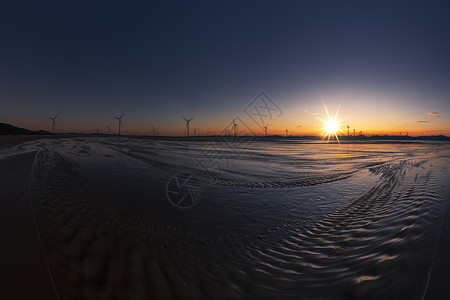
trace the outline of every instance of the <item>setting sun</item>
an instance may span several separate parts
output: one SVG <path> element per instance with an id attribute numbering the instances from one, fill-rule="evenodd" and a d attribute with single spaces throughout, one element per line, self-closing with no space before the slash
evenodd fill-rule
<path id="1" fill-rule="evenodd" d="M 334 134 L 340 130 L 338 121 L 334 120 L 330 120 L 325 122 L 326 126 L 325 124 L 324 130 L 329 133 Z"/>
<path id="2" fill-rule="evenodd" d="M 327 114 L 328 120 L 324 120 L 319 118 L 324 124 L 325 126 L 321 129 L 323 130 L 321 134 L 321 137 L 322 135 L 324 140 L 326 137 L 328 142 L 331 137 L 335 137 L 339 143 L 339 139 L 337 133 L 342 131 L 340 130 L 341 122 L 338 118 L 338 114 L 339 110 L 337 110 L 335 115 L 332 117 L 330 116 L 327 108 L 324 103 L 324 107 Z"/>

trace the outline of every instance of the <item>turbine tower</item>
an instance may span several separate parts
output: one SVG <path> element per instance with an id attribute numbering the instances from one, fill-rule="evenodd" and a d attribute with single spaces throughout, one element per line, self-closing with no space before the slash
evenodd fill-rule
<path id="1" fill-rule="evenodd" d="M 123 113 L 119 116 L 121 117 L 113 116 L 113 119 L 117 119 L 118 121 L 118 126 L 119 124 L 118 131 L 119 136 L 121 133 L 121 129 L 122 119 L 125 114 Z"/>
<path id="2" fill-rule="evenodd" d="M 110 134 L 110 130 L 111 124 L 109 124 L 109 125 L 105 127 L 108 131 L 107 132 L 108 136 Z"/>
<path id="3" fill-rule="evenodd" d="M 189 126 L 190 122 L 192 119 L 193 118 L 188 119 L 185 117 L 182 118 L 186 121 L 186 128 L 187 132 L 186 133 L 187 137 L 189 137 Z"/>
<path id="4" fill-rule="evenodd" d="M 153 125 L 152 127 L 153 132 L 153 136 L 156 136 L 157 131 L 156 133 L 157 127 L 156 129 Z"/>
<path id="5" fill-rule="evenodd" d="M 52 120 L 52 134 L 56 133 L 55 132 L 55 121 L 59 114 L 57 114 L 53 117 L 49 117 L 51 116 L 47 117 L 51 120 Z"/>
<path id="6" fill-rule="evenodd" d="M 347 128 L 348 132 L 347 136 L 349 136 L 349 128 L 350 128 L 347 123 Z"/>
<path id="7" fill-rule="evenodd" d="M 233 117 L 233 122 L 234 136 L 236 139 L 237 133 L 238 124 L 236 123 L 234 118 Z"/>
<path id="8" fill-rule="evenodd" d="M 268 125 L 264 126 L 266 127 L 263 127 L 265 131 L 265 136 L 267 136 L 267 131 Z"/>
<path id="9" fill-rule="evenodd" d="M 288 137 L 288 129 L 286 129 L 286 137 Z"/>

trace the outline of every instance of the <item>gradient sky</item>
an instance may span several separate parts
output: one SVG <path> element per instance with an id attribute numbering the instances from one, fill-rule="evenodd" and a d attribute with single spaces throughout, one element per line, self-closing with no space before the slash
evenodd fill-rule
<path id="1" fill-rule="evenodd" d="M 154 125 L 163 134 L 184 135 L 183 115 L 194 118 L 191 128 L 197 128 L 198 133 L 220 133 L 234 117 L 246 118 L 244 109 L 261 90 L 266 91 L 284 113 L 268 121 L 269 133 L 283 133 L 286 128 L 293 134 L 317 134 L 321 124 L 317 117 L 324 117 L 323 99 L 332 114 L 339 108 L 344 124 L 367 133 L 450 134 L 450 29 L 449 6 L 444 2 L 422 1 L 237 1 L 15 1 L 0 3 L 0 121 L 31 129 L 51 130 L 50 114 L 61 113 L 57 123 L 57 132 L 93 132 L 112 123 L 112 130 L 117 131 L 117 124 L 110 117 L 125 111 L 124 128 L 130 133 L 150 134 Z M 256 133 L 262 133 L 262 129 L 255 124 L 249 125 Z"/>

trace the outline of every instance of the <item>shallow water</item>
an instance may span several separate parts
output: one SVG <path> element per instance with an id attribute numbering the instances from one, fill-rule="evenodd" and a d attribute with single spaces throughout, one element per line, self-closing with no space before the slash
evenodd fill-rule
<path id="1" fill-rule="evenodd" d="M 168 299 L 207 299 L 212 298 L 239 299 L 420 299 L 425 293 L 440 235 L 443 211 L 447 204 L 442 194 L 442 183 L 449 174 L 450 144 L 334 144 L 283 142 L 218 143 L 161 141 L 120 138 L 73 138 L 30 142 L 0 153 L 3 158 L 16 152 L 37 150 L 30 186 L 33 207 L 53 279 L 60 299 L 148 299 L 152 297 Z M 176 208 L 168 199 L 176 203 L 181 199 L 169 192 L 177 189 L 174 176 L 181 182 L 189 176 L 194 187 L 181 192 L 192 192 L 179 204 L 189 208 Z"/>

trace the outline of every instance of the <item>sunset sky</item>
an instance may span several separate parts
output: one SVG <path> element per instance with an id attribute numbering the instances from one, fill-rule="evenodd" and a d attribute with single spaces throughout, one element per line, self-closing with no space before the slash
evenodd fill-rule
<path id="1" fill-rule="evenodd" d="M 322 123 L 318 118 L 325 118 L 324 102 L 332 115 L 338 108 L 345 133 L 347 125 L 364 134 L 450 134 L 450 19 L 446 2 L 420 1 L 366 1 L 23 1 L 0 3 L 0 121 L 35 130 L 51 130 L 51 122 L 46 116 L 58 113 L 56 132 L 93 132 L 98 128 L 103 133 L 107 124 L 117 133 L 117 124 L 111 116 L 126 112 L 123 128 L 131 134 L 151 134 L 154 125 L 162 135 L 184 135 L 185 124 L 181 116 L 192 117 L 191 129 L 203 134 L 219 133 L 235 118 L 240 117 L 255 133 L 263 134 L 262 127 L 248 119 L 245 108 L 264 90 L 282 111 L 267 121 L 269 134 L 284 134 L 287 128 L 290 134 L 302 135 L 319 134 Z"/>

